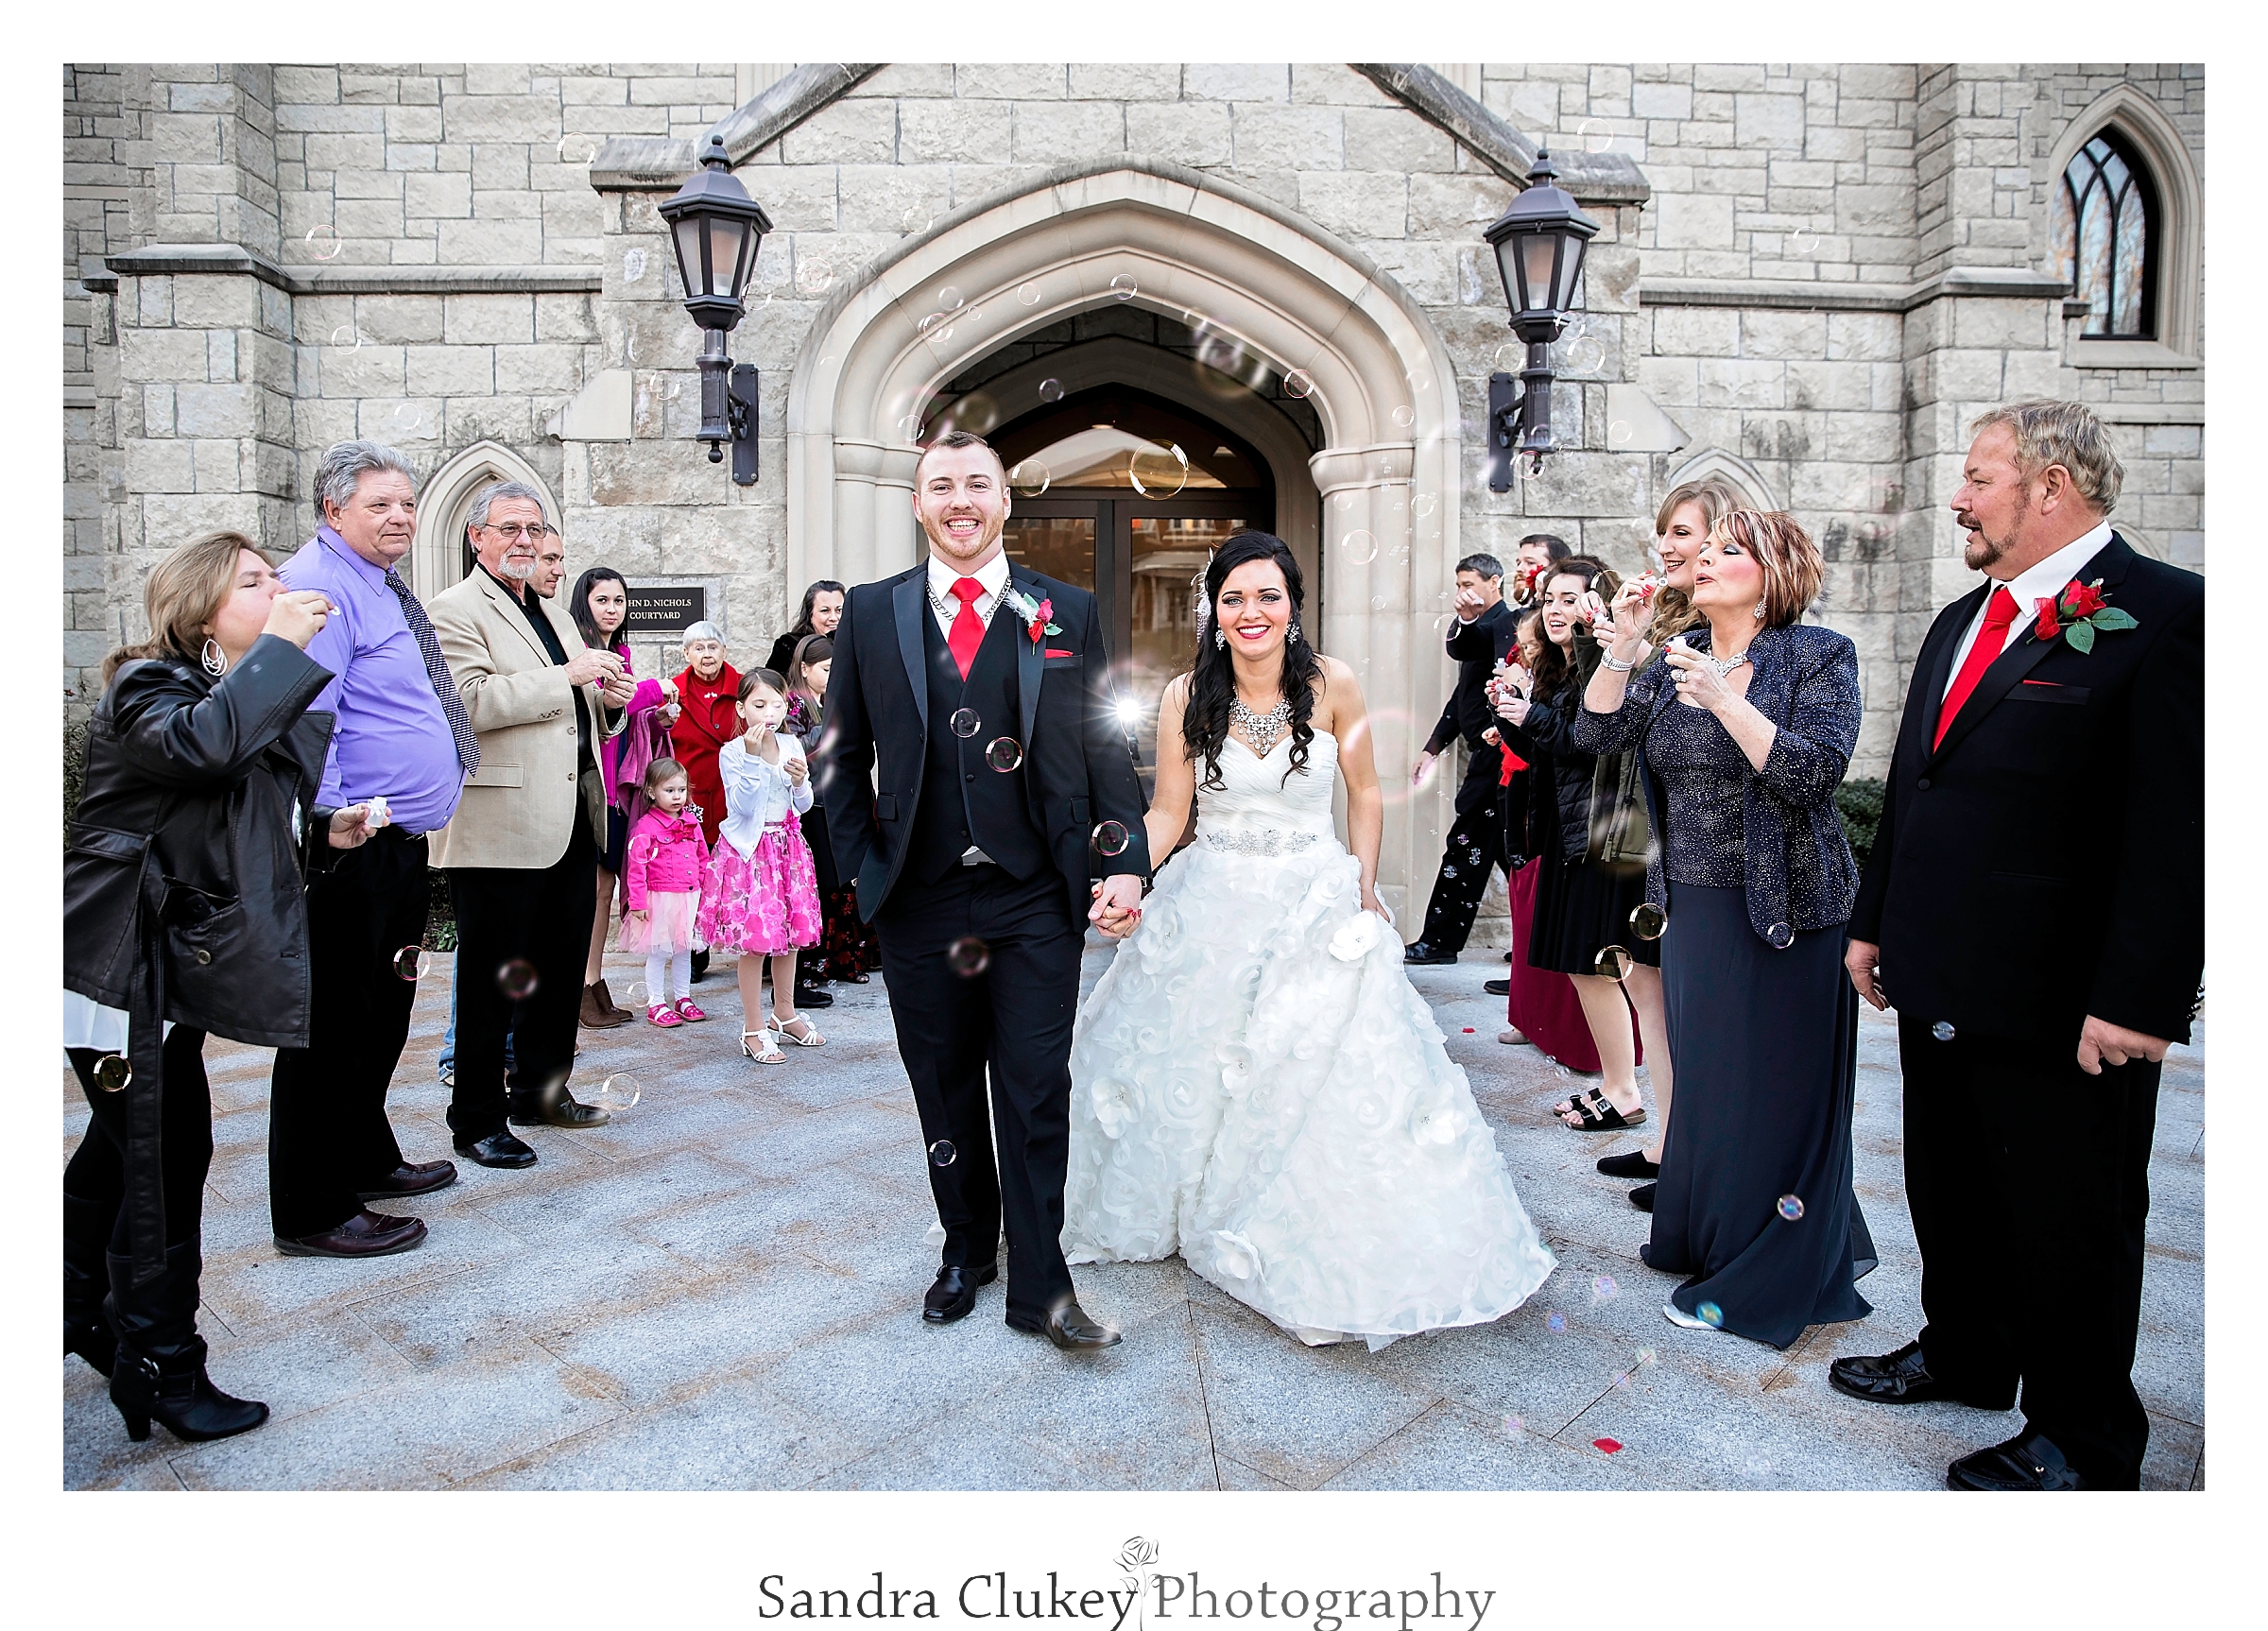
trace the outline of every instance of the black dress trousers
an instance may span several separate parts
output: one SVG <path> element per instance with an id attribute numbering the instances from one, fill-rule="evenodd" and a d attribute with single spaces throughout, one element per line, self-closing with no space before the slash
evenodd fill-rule
<path id="1" fill-rule="evenodd" d="M 1457 799 L 1458 813 L 1448 836 L 1428 905 L 1420 939 L 1433 948 L 1455 953 L 1464 949 L 1494 867 L 1507 871 L 1504 825 L 1501 806 L 1501 756 L 1494 748 L 1475 757 Z"/>
<path id="2" fill-rule="evenodd" d="M 459 1148 L 507 1129 L 507 1110 L 535 1111 L 548 1094 L 563 1091 L 572 1070 L 599 851 L 579 798 L 567 846 L 559 859 L 544 868 L 451 867 L 448 876 L 458 932 L 457 1032 L 455 1080 L 447 1120 Z M 505 1041 L 507 1031 L 512 1042 L 512 1069 L 506 1073 Z M 514 996 L 532 970 L 534 988 Z"/>
<path id="3" fill-rule="evenodd" d="M 1904 1086 L 1906 1189 L 1922 1261 L 1923 1351 L 1930 1370 L 1969 1403 L 2004 1410 L 2016 1402 L 2019 1384 L 2028 1431 L 2047 1435 L 2088 1486 L 2136 1490 L 2148 1437 L 2148 1419 L 2131 1381 L 2143 1280 L 2147 1182 L 2161 1065 L 2138 1059 L 2090 1077 L 2076 1066 L 2076 1037 L 2061 1046 L 1959 1034 L 1940 1041 L 1928 1019 L 1900 1015 L 1899 1039 Z"/>
<path id="4" fill-rule="evenodd" d="M 65 1240 L 97 1261 L 102 1252 L 124 1258 L 131 1249 L 124 1205 L 126 1183 L 124 1153 L 129 1139 L 127 1092 L 102 1090 L 94 1084 L 93 1070 L 103 1055 L 94 1049 L 72 1048 L 65 1052 L 91 1108 L 92 1122 L 65 1169 L 63 1182 Z M 214 1150 L 210 1091 L 201 1054 L 207 1033 L 176 1023 L 163 1044 L 162 1166 L 166 1249 L 197 1244 L 200 1240 L 202 1194 Z"/>
<path id="5" fill-rule="evenodd" d="M 277 1238 L 296 1239 L 334 1229 L 362 1210 L 358 1192 L 369 1190 L 404 1161 L 386 1111 L 387 1091 L 408 1034 L 417 984 L 395 971 L 398 953 L 421 944 L 428 910 L 427 841 L 387 827 L 311 876 L 307 894 L 311 993 L 309 1046 L 278 1050 L 271 1078 L 269 1182 L 272 1228 Z"/>
<path id="6" fill-rule="evenodd" d="M 945 1266 L 979 1267 L 993 1263 L 1004 1222 L 1008 1243 L 1007 1312 L 1042 1320 L 1074 1288 L 1060 1245 L 1068 1154 L 1069 1051 L 1078 998 L 1083 923 L 1069 913 L 1065 879 L 1051 868 L 1022 884 L 999 866 L 954 867 L 934 884 L 902 877 L 876 920 L 893 1022 L 929 1153 L 929 1177 L 946 1240 L 940 1258 Z M 982 971 L 959 974 L 970 963 L 948 957 L 957 941 L 981 939 L 988 961 Z"/>

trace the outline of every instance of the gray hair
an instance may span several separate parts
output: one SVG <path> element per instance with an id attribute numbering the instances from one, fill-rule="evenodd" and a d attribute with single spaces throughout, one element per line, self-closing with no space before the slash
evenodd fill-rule
<path id="1" fill-rule="evenodd" d="M 543 494 L 530 484 L 515 480 L 507 480 L 492 484 L 476 494 L 467 514 L 466 523 L 468 526 L 486 526 L 491 506 L 498 502 L 524 501 L 534 503 L 541 516 L 548 519 Z"/>
<path id="2" fill-rule="evenodd" d="M 705 620 L 693 623 L 684 629 L 680 644 L 682 649 L 697 641 L 710 640 L 722 644 L 726 643 L 724 632 L 713 623 Z"/>
<path id="3" fill-rule="evenodd" d="M 335 444 L 327 450 L 320 460 L 316 476 L 316 490 L 318 504 L 343 510 L 352 503 L 362 476 L 380 471 L 394 471 L 408 478 L 415 489 L 416 472 L 404 455 L 389 446 L 375 441 L 356 439 Z"/>
<path id="4" fill-rule="evenodd" d="M 2050 399 L 2031 399 L 1992 408 L 1977 417 L 1968 427 L 1972 440 L 1988 429 L 2004 425 L 2012 431 L 2016 443 L 2016 459 L 2020 474 L 2027 481 L 2051 465 L 2061 465 L 2069 472 L 2077 493 L 2104 515 L 2110 514 L 2122 491 L 2124 472 L 2104 425 L 2088 406 L 2080 403 Z"/>

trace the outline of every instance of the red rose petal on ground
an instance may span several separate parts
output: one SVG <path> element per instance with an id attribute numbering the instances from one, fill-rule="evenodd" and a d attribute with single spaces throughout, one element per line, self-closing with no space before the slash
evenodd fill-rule
<path id="1" fill-rule="evenodd" d="M 1611 1438 L 1601 1437 L 1592 1441 L 1593 1447 L 1607 1454 L 1617 1453 L 1623 1447 L 1620 1442 Z"/>
<path id="2" fill-rule="evenodd" d="M 1475 1028 L 1468 1026 L 1462 1028 L 1464 1034 L 1475 1034 Z"/>

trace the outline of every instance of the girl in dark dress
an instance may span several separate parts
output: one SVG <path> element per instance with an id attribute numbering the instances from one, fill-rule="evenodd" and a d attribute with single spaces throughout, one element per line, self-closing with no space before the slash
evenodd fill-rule
<path id="1" fill-rule="evenodd" d="M 1854 646 L 1839 632 L 1797 621 L 1822 582 L 1821 555 L 1792 516 L 1738 509 L 1716 523 L 1696 560 L 1692 604 L 1705 620 L 1640 674 L 1646 597 L 1640 585 L 1622 592 L 1600 627 L 1606 655 L 1587 687 L 1572 739 L 1594 751 L 1640 750 L 1658 844 L 1647 873 L 1647 903 L 1667 914 L 1661 943 L 1670 1042 L 1679 1065 L 1675 1116 L 1666 1130 L 1645 1262 L 1685 1279 L 1663 1310 L 1674 1324 L 1727 1331 L 1785 1349 L 1812 1324 L 1859 1319 L 1871 1311 L 1854 1282 L 1875 1265 L 1875 1252 L 1852 1190 L 1851 1125 L 1858 1001 L 1841 961 L 1857 876 L 1832 801 L 1859 731 L 1862 705 Z"/>
<path id="2" fill-rule="evenodd" d="M 1620 586 L 1616 575 L 1591 557 L 1572 557 L 1551 567 L 1538 594 L 1543 635 L 1534 674 L 1534 699 L 1511 701 L 1500 709 L 1502 737 L 1532 764 L 1529 798 L 1538 810 L 1535 904 L 1525 948 L 1531 967 L 1571 976 L 1603 1069 L 1602 1087 L 1580 1090 L 1552 1108 L 1566 1125 L 1586 1131 L 1614 1131 L 1646 1121 L 1635 1069 L 1642 1061 L 1661 1082 L 1671 1071 L 1656 944 L 1636 932 L 1630 916 L 1645 901 L 1643 874 L 1589 862 L 1592 783 L 1598 759 L 1572 737 L 1585 681 L 1600 657 L 1588 619 Z"/>

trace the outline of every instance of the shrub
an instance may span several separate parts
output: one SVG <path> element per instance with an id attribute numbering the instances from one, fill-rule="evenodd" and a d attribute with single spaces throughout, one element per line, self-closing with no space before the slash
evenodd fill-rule
<path id="1" fill-rule="evenodd" d="M 62 781 L 64 826 L 66 834 L 83 790 L 87 732 L 86 724 L 66 722 L 63 734 Z"/>
<path id="2" fill-rule="evenodd" d="M 1884 781 L 1876 778 L 1855 778 L 1845 781 L 1837 789 L 1833 800 L 1857 864 L 1863 869 L 1866 865 L 1881 816 L 1885 788 Z"/>

